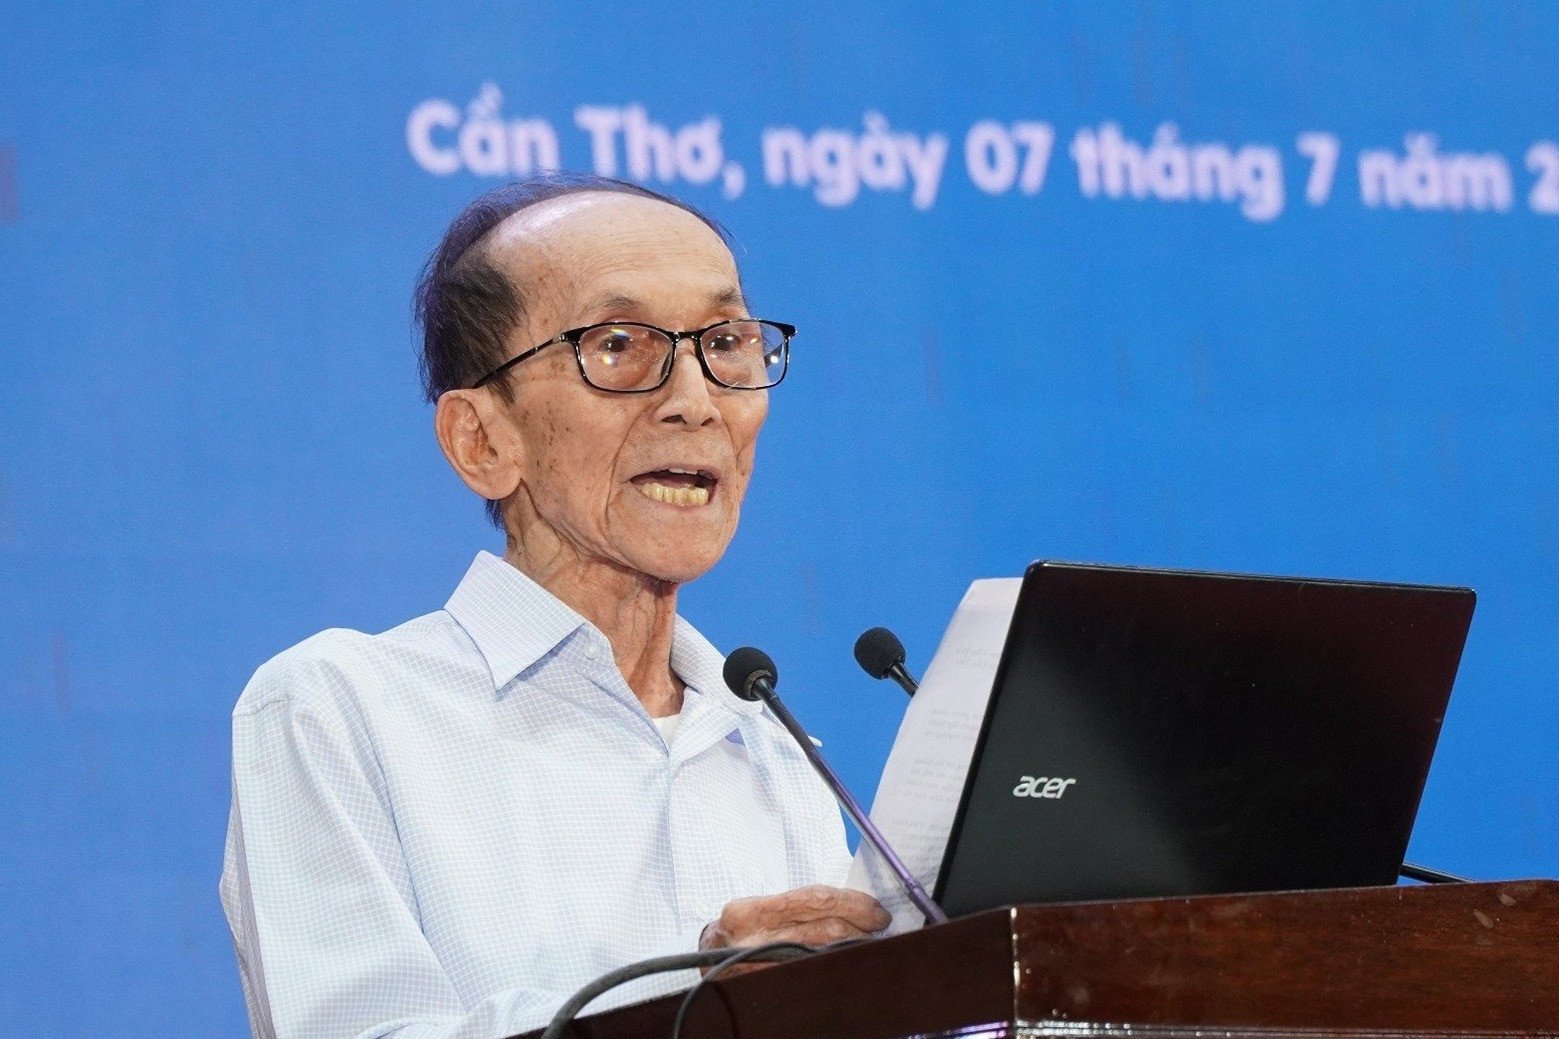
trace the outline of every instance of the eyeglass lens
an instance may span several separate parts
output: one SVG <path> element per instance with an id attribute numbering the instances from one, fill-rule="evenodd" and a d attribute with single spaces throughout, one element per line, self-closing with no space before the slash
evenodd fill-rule
<path id="1" fill-rule="evenodd" d="M 596 326 L 579 337 L 579 351 L 588 381 L 602 389 L 625 391 L 645 389 L 658 384 L 674 343 L 658 329 L 630 323 Z M 773 324 L 752 319 L 720 323 L 702 334 L 699 341 L 711 373 L 723 385 L 741 388 L 762 388 L 775 385 L 785 373 L 785 334 Z"/>

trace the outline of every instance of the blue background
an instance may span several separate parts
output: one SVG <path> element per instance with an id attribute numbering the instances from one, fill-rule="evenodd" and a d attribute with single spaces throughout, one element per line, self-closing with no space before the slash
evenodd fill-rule
<path id="1" fill-rule="evenodd" d="M 328 625 L 380 630 L 441 605 L 476 549 L 500 542 L 438 453 L 416 383 L 409 297 L 420 264 L 458 208 L 501 178 L 429 173 L 407 149 L 407 115 L 433 97 L 462 108 L 490 81 L 503 93 L 503 118 L 548 120 L 572 169 L 592 162 L 575 107 L 637 105 L 673 128 L 715 115 L 747 189 L 651 182 L 704 207 L 733 230 L 756 311 L 801 325 L 791 377 L 775 395 L 741 532 L 722 566 L 684 593 L 684 612 L 720 644 L 762 643 L 781 663 L 790 700 L 858 791 L 869 798 L 904 707 L 900 693 L 864 678 L 849 657 L 854 634 L 876 622 L 896 627 L 921 671 L 963 589 L 974 577 L 1018 574 L 1032 557 L 1470 584 L 1481 602 L 1410 852 L 1416 860 L 1486 879 L 1559 873 L 1559 578 L 1559 382 L 1555 268 L 1559 216 L 1533 211 L 1527 148 L 1559 137 L 1559 9 L 1547 3 L 1310 4 L 998 3 L 916 12 L 898 4 L 788 3 L 386 4 L 10 3 L 0 10 L 0 1016 L 9 1035 L 240 1036 L 246 1025 L 216 889 L 228 798 L 227 712 L 249 675 L 266 657 Z M 1275 220 L 1248 220 L 1237 204 L 1084 196 L 1067 148 L 1077 130 L 1110 122 L 1144 145 L 1166 120 L 1188 141 L 1268 145 L 1282 154 L 1286 203 Z M 760 140 L 765 127 L 861 131 L 874 110 L 897 132 L 944 133 L 952 144 L 934 206 L 917 210 L 904 191 L 866 191 L 845 207 L 764 179 Z M 1356 169 L 1361 149 L 1402 150 L 1412 132 L 1436 134 L 1440 150 L 1503 154 L 1514 189 L 1506 212 L 1365 206 Z M 1041 193 L 985 194 L 964 171 L 963 133 L 979 120 L 1048 122 L 1057 136 Z M 1342 151 L 1329 199 L 1310 205 L 1296 133 L 1336 134 Z"/>

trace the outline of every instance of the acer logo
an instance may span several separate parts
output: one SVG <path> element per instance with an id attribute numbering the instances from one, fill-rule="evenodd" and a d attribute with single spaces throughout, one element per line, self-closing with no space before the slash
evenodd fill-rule
<path id="1" fill-rule="evenodd" d="M 1076 782 L 1075 778 L 1058 778 L 1023 775 L 1013 791 L 1013 797 L 1024 797 L 1054 799 L 1061 798 L 1068 787 Z"/>

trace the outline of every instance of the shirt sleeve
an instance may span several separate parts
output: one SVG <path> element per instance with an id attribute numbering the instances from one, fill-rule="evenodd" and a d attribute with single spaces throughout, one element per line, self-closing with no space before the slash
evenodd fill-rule
<path id="1" fill-rule="evenodd" d="M 570 994 L 516 986 L 465 1006 L 421 930 L 413 888 L 368 736 L 336 697 L 272 695 L 234 714 L 234 792 L 222 886 L 255 1039 L 500 1039 L 544 1024 Z M 316 673 L 286 676 L 282 683 L 299 690 L 342 679 Z M 614 994 L 613 1004 L 644 997 L 628 987 Z"/>

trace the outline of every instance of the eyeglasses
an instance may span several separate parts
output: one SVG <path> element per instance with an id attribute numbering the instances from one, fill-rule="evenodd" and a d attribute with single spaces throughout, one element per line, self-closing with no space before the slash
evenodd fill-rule
<path id="1" fill-rule="evenodd" d="M 756 390 L 778 386 L 788 369 L 789 342 L 797 330 L 794 325 L 758 319 L 738 319 L 718 322 L 701 329 L 676 332 L 637 322 L 609 322 L 568 330 L 541 344 L 516 356 L 477 380 L 471 388 L 478 388 L 549 346 L 566 343 L 572 346 L 581 375 L 589 385 L 607 392 L 640 393 L 655 391 L 667 382 L 674 366 L 676 344 L 684 339 L 692 339 L 703 374 L 717 385 L 731 389 Z"/>

